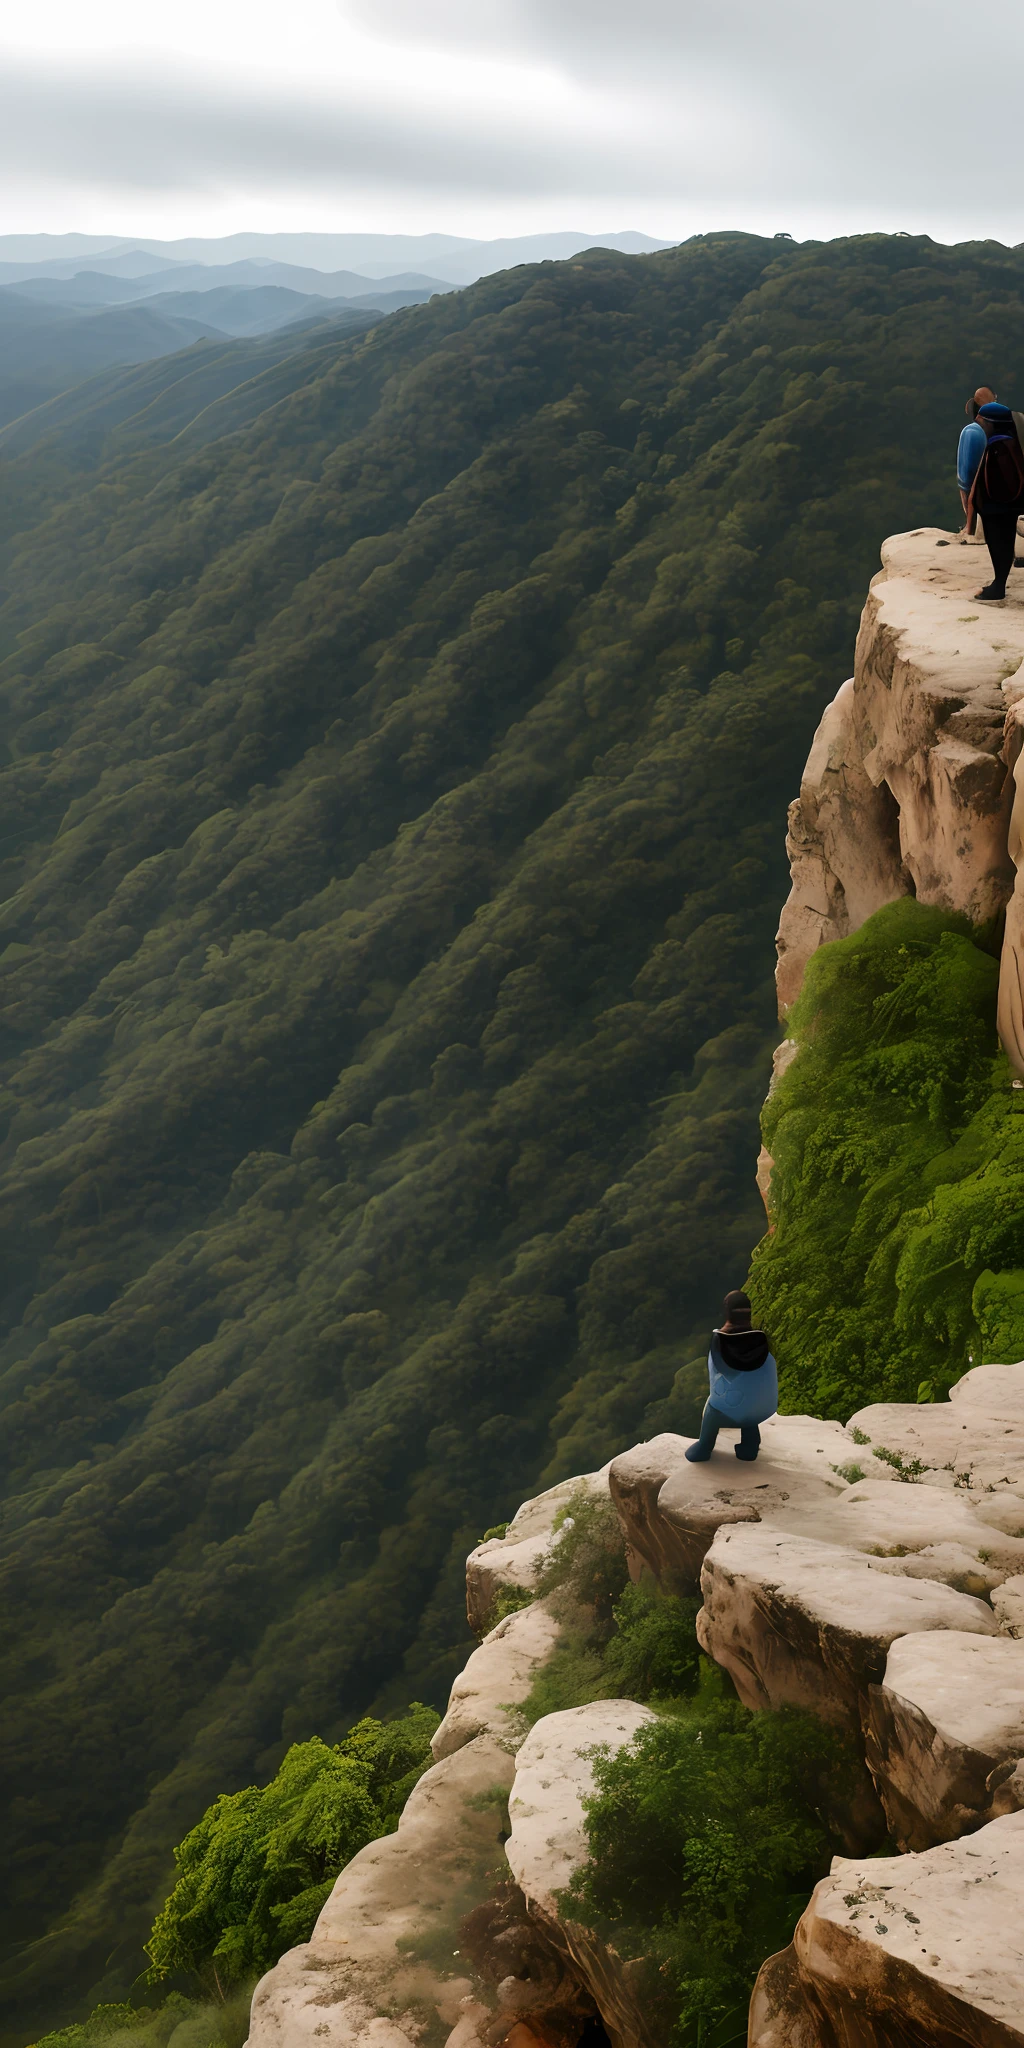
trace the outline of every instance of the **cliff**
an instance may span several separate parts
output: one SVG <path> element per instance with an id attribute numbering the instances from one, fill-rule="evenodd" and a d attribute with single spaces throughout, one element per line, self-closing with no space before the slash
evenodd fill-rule
<path id="1" fill-rule="evenodd" d="M 865 607 L 856 644 L 855 668 L 821 718 L 789 821 L 788 846 L 793 884 L 779 926 L 777 988 L 783 1018 L 799 993 L 808 959 L 818 946 L 856 931 L 881 906 L 907 894 L 986 927 L 1006 912 L 999 991 L 999 1034 L 1017 1074 L 1024 1075 L 1024 887 L 1017 873 L 1024 823 L 1024 797 L 1018 775 L 1024 695 L 1024 576 L 1000 606 L 971 600 L 986 571 L 987 553 L 938 529 L 927 528 L 888 539 Z"/>
<path id="2" fill-rule="evenodd" d="M 766 1425 L 758 1463 L 689 1465 L 685 1438 L 666 1432 L 523 1506 L 504 1534 L 479 1545 L 467 1561 L 467 1611 L 482 1640 L 457 1682 L 433 1745 L 436 1762 L 412 1794 L 396 1835 L 365 1848 L 343 1872 L 310 1940 L 265 1977 L 253 2000 L 251 2048 L 378 2048 L 572 2047 L 605 2039 L 615 2048 L 660 2048 L 666 2026 L 643 1989 L 642 1963 L 618 1952 L 614 1928 L 596 1935 L 567 1891 L 588 1860 L 587 1811 L 597 1757 L 626 1754 L 655 1716 L 639 1699 L 600 1699 L 524 1723 L 523 1705 L 562 1643 L 564 1615 L 537 1587 L 579 1491 L 613 1504 L 633 1581 L 682 1602 L 699 1596 L 696 1639 L 754 1716 L 795 1708 L 828 1727 L 854 1760 L 830 1818 L 844 1848 L 815 1887 L 790 1944 L 763 1963 L 750 2006 L 748 2048 L 830 2048 L 1024 2044 L 1024 1597 L 1024 1365 L 986 1364 L 964 1374 L 945 1403 L 871 1402 L 846 1423 L 785 1415 Z M 907 896 L 964 918 L 1000 947 L 999 1032 L 1015 1070 L 1024 1072 L 1019 780 L 1024 692 L 1024 603 L 971 607 L 980 556 L 930 528 L 889 541 L 863 615 L 853 675 L 824 714 L 788 825 L 793 884 L 779 933 L 779 998 L 785 1016 L 820 945 L 849 936 L 886 904 Z M 486 1628 L 500 1598 L 527 1603 Z"/>
<path id="3" fill-rule="evenodd" d="M 836 2048 L 854 2039 L 894 2048 L 907 2041 L 997 2048 L 1023 2042 L 1024 1946 L 1018 1935 L 1024 1893 L 1024 1365 L 976 1368 L 945 1405 L 872 1407 L 841 1425 L 788 1416 L 767 1424 L 757 1465 L 687 1464 L 684 1439 L 668 1433 L 637 1446 L 582 1483 L 613 1500 L 635 1579 L 653 1579 L 672 1595 L 702 1595 L 697 1637 L 752 1710 L 801 1706 L 848 1736 L 860 1763 L 839 1821 L 848 1850 L 816 1888 L 789 1948 L 764 1964 L 751 2007 L 749 2048 Z M 631 1964 L 574 1918 L 563 1893 L 587 1857 L 583 1802 L 591 1788 L 595 1746 L 621 1750 L 653 1716 L 633 1699 L 605 1700 L 540 1719 L 524 1740 L 517 1710 L 560 1634 L 548 1601 L 541 1598 L 497 1623 L 471 1657 L 433 1744 L 437 1761 L 413 1793 L 396 1835 L 366 1847 L 343 1872 L 308 1944 L 288 1954 L 255 1992 L 250 2048 L 407 2048 L 426 2039 L 454 2048 L 570 2044 L 607 2037 L 613 2048 L 651 2048 L 663 2038 Z M 524 1507 L 504 1537 L 481 1545 L 468 1561 L 469 1604 L 479 1610 L 501 1585 L 523 1594 L 571 1492 L 563 1485 Z M 876 1860 L 887 1833 L 899 1856 Z"/>

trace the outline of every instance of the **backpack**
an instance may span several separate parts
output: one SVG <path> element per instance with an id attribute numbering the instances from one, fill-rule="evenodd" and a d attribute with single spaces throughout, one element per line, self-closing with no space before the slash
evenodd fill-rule
<path id="1" fill-rule="evenodd" d="M 969 508 L 973 510 L 977 498 L 994 510 L 1012 508 L 1024 495 L 1024 453 L 1015 427 L 1011 426 L 1009 431 L 989 437 L 971 488 Z"/>

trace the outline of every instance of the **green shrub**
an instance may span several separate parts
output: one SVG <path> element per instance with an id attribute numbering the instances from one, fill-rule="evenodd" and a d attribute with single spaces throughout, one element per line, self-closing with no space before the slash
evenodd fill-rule
<path id="1" fill-rule="evenodd" d="M 538 1592 L 542 1595 L 561 1593 L 563 1611 L 569 1606 L 587 1610 L 596 1625 L 610 1627 L 615 1602 L 628 1582 L 625 1543 L 614 1507 L 607 1494 L 592 1494 L 581 1484 L 555 1518 L 555 1540 L 548 1560 L 538 1576 Z"/>
<path id="2" fill-rule="evenodd" d="M 158 2008 L 132 2006 L 126 2003 L 97 2005 L 87 2019 L 46 2034 L 35 2043 L 33 2048 L 167 2048 L 173 2035 L 176 2048 L 242 2048 L 249 2031 L 251 1985 L 227 2000 L 212 2005 L 171 1992 Z"/>
<path id="3" fill-rule="evenodd" d="M 684 1601 L 647 1587 L 626 1585 L 612 1609 L 612 1626 L 595 1621 L 589 1629 L 578 1622 L 567 1627 L 556 1649 L 537 1674 L 522 1711 L 531 1724 L 548 1714 L 606 1698 L 626 1698 L 670 1704 L 686 1698 L 696 1686 L 701 1659 L 693 1629 L 699 1600 Z"/>
<path id="4" fill-rule="evenodd" d="M 229 1988 L 262 1975 L 285 1950 L 307 1939 L 340 1870 L 364 1844 L 394 1829 L 409 1791 L 431 1761 L 430 1738 L 440 1719 L 432 1709 L 414 1705 L 405 1717 L 388 1724 L 364 1718 L 340 1744 L 330 1748 L 317 1738 L 292 1746 L 271 1784 L 220 1796 L 174 1853 L 179 1876 L 147 1942 L 152 1983 L 185 1971 L 220 1999 Z"/>
<path id="5" fill-rule="evenodd" d="M 959 1375 L 984 1358 L 1014 1358 L 1024 1353 L 1024 1102 L 1014 1090 L 995 1036 L 996 961 L 963 920 L 907 899 L 881 909 L 855 935 L 821 949 L 812 958 L 789 1027 L 800 1049 L 764 1108 L 763 1137 L 775 1160 L 771 1195 L 775 1229 L 755 1251 L 750 1285 L 758 1316 L 770 1331 L 780 1367 L 782 1408 L 845 1417 L 868 1401 L 942 1398 Z"/>
<path id="6" fill-rule="evenodd" d="M 650 1997 L 654 2026 L 688 2048 L 718 2026 L 724 2042 L 742 2023 L 754 1976 L 764 1958 L 786 1944 L 813 1883 L 828 1867 L 833 1845 L 825 1815 L 849 1768 L 849 1758 L 817 1718 L 792 1710 L 751 1714 L 732 1696 L 724 1676 L 705 1662 L 696 1697 L 648 1725 L 618 1754 L 595 1753 L 595 1792 L 585 1803 L 590 1858 L 563 1896 L 566 1912 L 614 1940 L 621 1953 L 646 1958 L 651 1966 Z"/>

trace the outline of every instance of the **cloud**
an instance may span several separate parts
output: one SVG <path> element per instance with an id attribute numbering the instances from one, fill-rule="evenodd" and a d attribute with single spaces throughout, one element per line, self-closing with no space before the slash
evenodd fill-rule
<path id="1" fill-rule="evenodd" d="M 701 187 L 713 125 L 731 119 L 729 108 L 695 104 L 680 134 L 645 133 L 613 99 L 566 101 L 552 120 L 543 106 L 431 103 L 391 86 L 371 98 L 362 86 L 318 94 L 289 85 L 278 91 L 251 79 L 203 78 L 193 74 L 43 66 L 23 60 L 7 63 L 0 84 L 0 171 L 7 177 L 39 175 L 114 187 L 125 181 L 147 190 L 174 183 L 199 193 L 228 179 L 258 189 L 336 181 L 398 189 L 414 184 L 445 195 L 471 188 L 536 195 L 557 191 L 630 198 L 670 183 Z M 737 135 L 733 190 L 740 197 L 754 147 L 751 135 Z"/>
<path id="2" fill-rule="evenodd" d="M 69 59 L 71 0 L 49 0 L 45 45 L 31 9 L 19 21 L 20 44 L 0 64 L 0 169 L 29 226 L 68 226 L 54 210 L 94 193 L 93 225 L 107 225 L 110 200 L 131 194 L 154 206 L 176 193 L 181 228 L 207 227 L 215 201 L 301 226 L 344 202 L 348 224 L 421 224 L 495 233 L 600 214 L 606 224 L 624 214 L 662 236 L 723 224 L 821 234 L 896 225 L 954 235 L 1024 236 L 1016 115 L 1017 81 L 1024 71 L 1024 10 L 1016 0 L 990 0 L 982 53 L 965 41 L 962 8 L 944 0 L 646 0 L 394 0 L 266 0 L 180 0 L 172 15 L 130 13 L 128 0 L 92 0 L 90 55 Z M 46 194 L 44 220 L 31 194 Z"/>
<path id="3" fill-rule="evenodd" d="M 919 204 L 924 200 L 1015 209 L 1024 232 L 1018 123 L 1011 111 L 1024 65 L 1024 10 L 1017 0 L 991 0 L 980 34 L 967 33 L 961 0 L 749 0 L 611 0 L 430 0 L 342 0 L 346 16 L 398 48 L 414 45 L 552 64 L 576 86 L 613 90 L 621 102 L 642 94 L 649 118 L 664 134 L 671 130 L 673 104 L 685 122 L 689 100 L 709 96 L 731 108 L 707 165 L 708 183 L 730 186 L 735 123 L 753 123 L 770 146 L 759 167 L 759 185 L 782 201 L 826 196 Z M 999 175 L 1012 179 L 1016 192 L 999 192 Z"/>

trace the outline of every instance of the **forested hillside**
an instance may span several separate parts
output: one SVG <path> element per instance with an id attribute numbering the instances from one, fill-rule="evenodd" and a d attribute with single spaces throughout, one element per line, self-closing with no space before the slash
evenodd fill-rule
<path id="1" fill-rule="evenodd" d="M 649 258 L 607 254 L 516 270 L 287 360 L 287 391 L 208 430 L 160 439 L 65 429 L 0 461 L 11 524 L 3 565 L 2 1100 L 4 1587 L 4 2010 L 19 2041 L 90 1995 L 119 1996 L 142 1967 L 140 1941 L 171 1884 L 170 1852 L 216 1794 L 271 1777 L 288 1745 L 417 1698 L 440 1704 L 466 1647 L 461 1574 L 469 1543 L 546 1480 L 597 1463 L 641 1432 L 694 1414 L 692 1359 L 725 1287 L 742 1276 L 763 1221 L 751 1178 L 774 1023 L 772 940 L 785 887 L 784 819 L 820 708 L 849 670 L 857 615 L 885 532 L 958 515 L 950 470 L 965 390 L 984 377 L 1009 387 L 1020 352 L 1024 252 L 875 237 L 817 247 L 722 234 Z"/>

